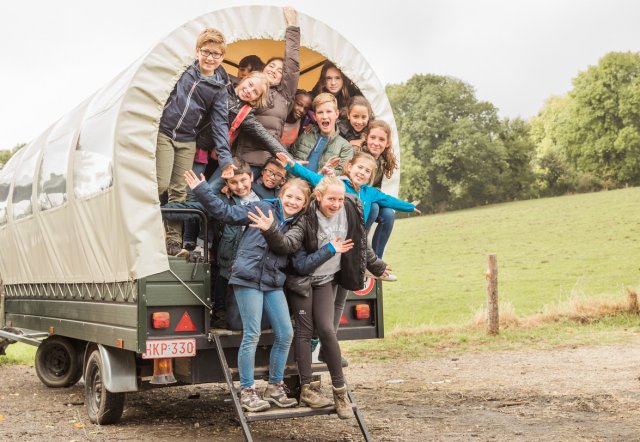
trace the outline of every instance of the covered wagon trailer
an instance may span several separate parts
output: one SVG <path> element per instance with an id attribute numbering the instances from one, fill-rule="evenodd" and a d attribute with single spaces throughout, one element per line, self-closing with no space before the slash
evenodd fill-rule
<path id="1" fill-rule="evenodd" d="M 280 7 L 231 7 L 208 13 L 179 27 L 137 60 L 122 73 L 51 126 L 12 157 L 0 173 L 0 275 L 4 291 L 0 311 L 0 338 L 38 345 L 35 367 L 39 378 L 49 387 L 71 386 L 84 376 L 87 408 L 91 421 L 103 424 L 116 422 L 122 414 L 125 393 L 137 391 L 150 383 L 165 384 L 176 380 L 183 384 L 225 381 L 222 354 L 231 367 L 235 367 L 240 336 L 231 335 L 219 346 L 209 326 L 211 268 L 207 262 L 192 263 L 166 255 L 163 223 L 156 179 L 155 155 L 158 126 L 164 105 L 178 78 L 191 62 L 196 37 L 205 26 L 219 28 L 230 42 L 225 62 L 230 73 L 243 55 L 257 54 L 264 59 L 284 53 L 284 20 Z M 304 14 L 298 14 L 301 31 L 301 87 L 310 89 L 317 80 L 322 63 L 329 58 L 350 77 L 372 104 L 375 115 L 391 124 L 396 150 L 398 139 L 391 109 L 383 86 L 358 50 L 330 27 Z M 363 290 L 349 294 L 339 335 L 340 339 L 366 339 L 383 337 L 382 291 L 379 283 L 369 279 Z M 264 334 L 255 360 L 268 366 L 268 349 L 272 337 Z M 397 175 L 383 186 L 388 193 L 398 193 Z M 356 315 L 356 305 L 367 305 L 371 315 Z"/>

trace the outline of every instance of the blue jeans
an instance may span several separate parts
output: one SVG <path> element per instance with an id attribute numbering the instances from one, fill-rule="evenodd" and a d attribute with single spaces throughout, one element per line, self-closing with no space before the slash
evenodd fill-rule
<path id="1" fill-rule="evenodd" d="M 200 227 L 200 223 L 198 218 L 190 218 L 184 222 L 184 226 L 183 243 L 191 243 L 195 244 L 199 233 Z M 199 177 L 201 173 L 204 173 L 207 165 L 206 164 L 198 163 L 194 162 L 192 168 L 195 174 Z M 187 186 L 187 198 L 189 201 L 194 200 L 193 191 Z M 208 241 L 212 241 L 211 236 Z"/>
<path id="2" fill-rule="evenodd" d="M 369 231 L 374 222 L 378 223 L 372 239 L 372 249 L 381 260 L 392 231 L 395 218 L 395 211 L 387 207 L 381 207 L 376 203 L 372 203 L 370 209 L 369 216 L 365 224 L 367 232 Z"/>
<path id="3" fill-rule="evenodd" d="M 283 381 L 285 365 L 293 337 L 293 330 L 286 299 L 283 290 L 262 291 L 244 286 L 233 285 L 233 288 L 243 324 L 243 335 L 238 354 L 238 365 L 241 388 L 247 388 L 254 385 L 255 352 L 261 333 L 261 322 L 263 307 L 266 312 L 274 333 L 275 339 L 270 354 L 269 377 L 269 383 L 277 384 Z"/>

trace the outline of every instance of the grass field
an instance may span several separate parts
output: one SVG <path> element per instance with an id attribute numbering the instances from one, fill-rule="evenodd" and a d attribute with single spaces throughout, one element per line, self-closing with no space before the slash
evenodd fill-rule
<path id="1" fill-rule="evenodd" d="M 510 302 L 518 316 L 528 316 L 542 311 L 545 306 L 565 301 L 574 295 L 614 297 L 625 297 L 627 287 L 638 287 L 640 283 L 640 225 L 638 209 L 640 205 L 640 187 L 621 190 L 508 203 L 448 213 L 397 220 L 384 258 L 393 268 L 400 281 L 384 285 L 385 327 L 387 331 L 399 328 L 433 325 L 461 324 L 470 321 L 486 302 L 486 282 L 487 254 L 497 253 L 500 302 Z"/>

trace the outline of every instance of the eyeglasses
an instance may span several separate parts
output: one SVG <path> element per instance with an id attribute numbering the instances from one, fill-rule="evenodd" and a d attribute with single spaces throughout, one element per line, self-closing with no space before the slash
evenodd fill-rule
<path id="1" fill-rule="evenodd" d="M 208 58 L 210 56 L 215 60 L 217 60 L 223 57 L 224 55 L 223 53 L 213 52 L 210 51 L 205 49 L 200 49 L 199 52 L 204 58 Z"/>
<path id="2" fill-rule="evenodd" d="M 267 169 L 263 169 L 263 173 L 266 173 L 267 176 L 273 179 L 278 179 L 282 180 L 285 179 L 285 176 L 281 174 L 271 171 L 273 170 Z"/>

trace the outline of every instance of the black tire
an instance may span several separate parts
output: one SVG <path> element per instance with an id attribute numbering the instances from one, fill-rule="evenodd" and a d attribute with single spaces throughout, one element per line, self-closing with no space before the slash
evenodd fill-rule
<path id="1" fill-rule="evenodd" d="M 37 375 L 41 382 L 48 387 L 55 388 L 69 387 L 78 382 L 82 375 L 82 369 L 77 348 L 71 340 L 60 336 L 53 336 L 44 340 L 38 347 L 35 358 L 35 366 Z"/>
<path id="2" fill-rule="evenodd" d="M 114 393 L 110 392 L 104 387 L 103 380 L 103 362 L 99 350 L 94 350 L 87 361 L 84 377 L 85 379 L 85 402 L 87 406 L 87 411 L 90 421 L 95 424 L 106 425 L 116 423 L 120 420 L 124 409 L 125 393 Z"/>

